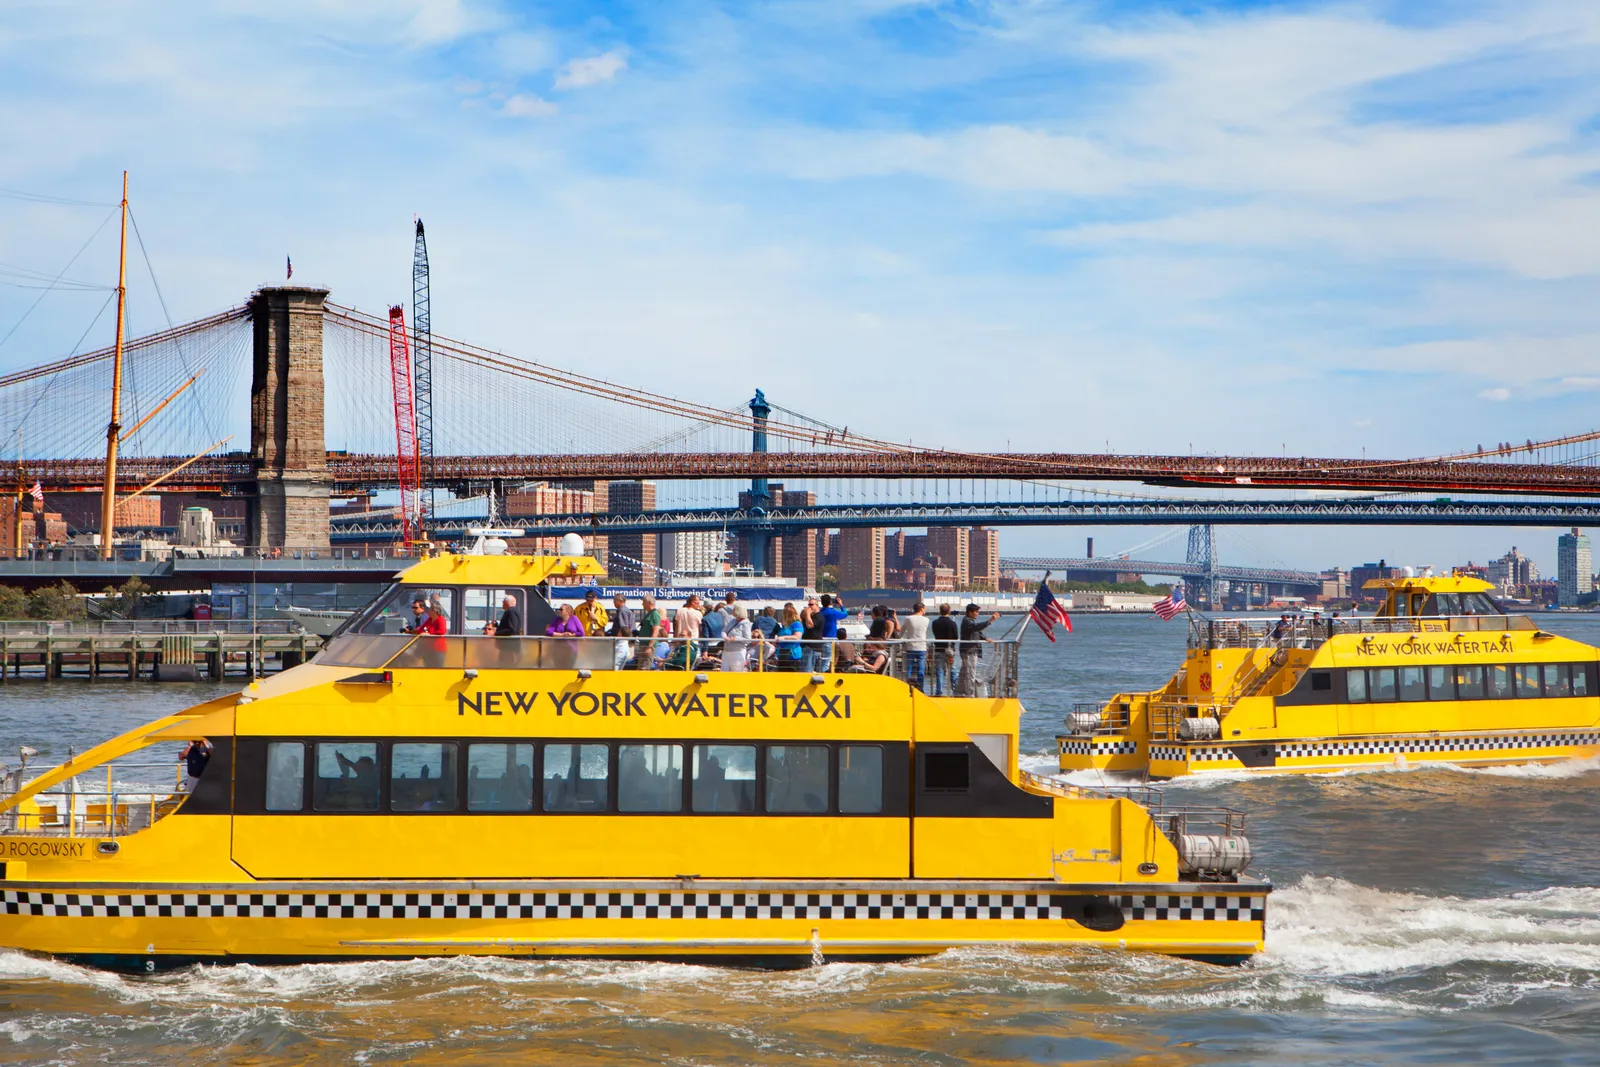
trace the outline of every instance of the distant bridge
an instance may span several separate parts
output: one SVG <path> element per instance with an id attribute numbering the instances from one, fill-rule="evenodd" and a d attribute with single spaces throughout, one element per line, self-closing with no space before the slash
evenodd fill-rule
<path id="1" fill-rule="evenodd" d="M 1024 571 L 1090 571 L 1106 574 L 1130 573 L 1191 578 L 1213 578 L 1245 582 L 1259 582 L 1309 586 L 1319 586 L 1322 578 L 1318 573 L 1291 570 L 1217 565 L 1210 566 L 1202 562 L 1183 562 L 1129 559 L 1113 557 L 1076 558 L 1001 557 L 1001 570 Z"/>
<path id="2" fill-rule="evenodd" d="M 528 536 L 554 536 L 573 531 L 603 535 L 627 533 L 764 530 L 777 535 L 817 528 L 1070 525 L 1357 525 L 1600 526 L 1600 503 L 1483 501 L 1289 500 L 1170 501 L 1141 499 L 1124 501 L 900 504 L 896 505 L 825 505 L 763 509 L 673 509 L 638 513 L 545 515 L 504 518 L 501 523 L 526 530 Z M 388 542 L 396 538 L 395 519 L 344 515 L 332 520 L 333 543 Z M 429 522 L 435 538 L 464 538 L 469 527 L 482 526 L 484 518 L 437 518 Z"/>

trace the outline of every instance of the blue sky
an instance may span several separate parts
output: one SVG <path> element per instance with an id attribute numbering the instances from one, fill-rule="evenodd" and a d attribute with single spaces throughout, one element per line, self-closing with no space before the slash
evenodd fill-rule
<path id="1" fill-rule="evenodd" d="M 438 332 L 721 405 L 760 387 L 787 406 L 881 435 L 967 448 L 1093 448 L 1403 455 L 1594 429 L 1600 328 L 1600 6 L 1592 3 L 953 3 L 856 0 L 774 3 L 517 4 L 444 0 L 284 0 L 273 5 L 10 2 L 0 15 L 0 187 L 105 202 L 127 166 L 138 220 L 176 320 L 231 306 L 295 258 L 296 280 L 328 285 L 340 301 L 375 310 L 408 294 L 411 215 L 428 222 Z M 1289 563 L 1324 564 L 1378 554 L 1444 564 L 1517 542 L 1553 563 L 1554 532 L 1255 531 L 1252 538 Z M 0 264 L 58 271 L 104 216 L 101 210 L 0 199 Z M 0 350 L 0 370 L 70 352 L 105 297 L 87 292 L 50 296 Z M 115 247 L 108 227 L 71 275 L 105 282 Z M 1079 532 L 1008 532 L 1016 549 L 1079 548 Z M 0 285 L 0 336 L 38 293 Z M 150 292 L 134 284 L 134 328 L 162 324 Z"/>

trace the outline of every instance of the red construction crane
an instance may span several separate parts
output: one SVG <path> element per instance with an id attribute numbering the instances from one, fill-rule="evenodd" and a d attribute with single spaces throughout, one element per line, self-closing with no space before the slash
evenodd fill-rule
<path id="1" fill-rule="evenodd" d="M 397 444 L 397 470 L 401 499 L 400 518 L 404 543 L 409 547 L 421 534 L 418 508 L 420 504 L 420 466 L 418 454 L 416 417 L 411 372 L 411 363 L 403 307 L 397 304 L 389 308 L 389 333 L 391 368 Z"/>

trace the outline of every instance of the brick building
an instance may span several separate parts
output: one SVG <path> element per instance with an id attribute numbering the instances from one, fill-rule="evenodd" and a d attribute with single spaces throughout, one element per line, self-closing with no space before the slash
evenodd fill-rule
<path id="1" fill-rule="evenodd" d="M 847 528 L 839 531 L 839 585 L 842 590 L 866 588 L 882 588 L 886 581 L 883 532 L 880 528 Z"/>

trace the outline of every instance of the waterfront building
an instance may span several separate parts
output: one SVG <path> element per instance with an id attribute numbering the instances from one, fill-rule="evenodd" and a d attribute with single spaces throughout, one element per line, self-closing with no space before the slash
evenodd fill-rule
<path id="1" fill-rule="evenodd" d="M 841 590 L 884 587 L 886 578 L 883 531 L 879 528 L 848 528 L 839 531 L 839 583 Z"/>
<path id="2" fill-rule="evenodd" d="M 969 532 L 970 588 L 998 591 L 1000 576 L 1000 556 L 999 531 L 995 529 L 974 527 Z"/>
<path id="3" fill-rule="evenodd" d="M 928 531 L 928 551 L 938 558 L 940 564 L 952 570 L 956 587 L 960 589 L 969 588 L 971 579 L 970 530 L 966 528 L 935 528 Z"/>
<path id="4" fill-rule="evenodd" d="M 1576 606 L 1582 598 L 1593 592 L 1593 580 L 1591 546 L 1588 538 L 1575 527 L 1558 538 L 1557 594 L 1559 606 Z"/>

